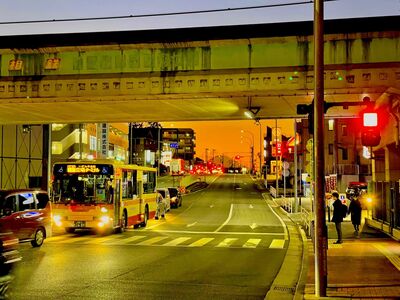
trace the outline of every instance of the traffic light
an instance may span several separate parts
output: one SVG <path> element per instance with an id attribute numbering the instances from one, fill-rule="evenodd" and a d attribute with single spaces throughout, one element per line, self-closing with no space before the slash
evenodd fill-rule
<path id="1" fill-rule="evenodd" d="M 240 155 L 236 155 L 235 158 L 236 160 L 240 160 L 241 156 L 240 158 Z"/>
<path id="2" fill-rule="evenodd" d="M 362 123 L 361 139 L 362 145 L 367 146 L 378 146 L 380 142 L 381 138 L 380 134 L 379 125 L 378 113 L 375 111 L 371 110 L 367 110 L 362 113 L 362 119 L 363 125 Z"/>

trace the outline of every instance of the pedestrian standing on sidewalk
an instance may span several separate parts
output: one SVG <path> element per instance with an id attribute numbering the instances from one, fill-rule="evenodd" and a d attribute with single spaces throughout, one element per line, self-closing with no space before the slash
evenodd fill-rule
<path id="1" fill-rule="evenodd" d="M 359 194 L 356 194 L 352 197 L 351 202 L 349 208 L 349 212 L 351 215 L 351 220 L 355 230 L 355 235 L 358 236 L 359 234 L 359 228 L 361 221 L 361 211 L 362 213 L 361 203 L 359 199 Z"/>
<path id="2" fill-rule="evenodd" d="M 332 221 L 333 223 L 334 221 L 335 225 L 338 239 L 337 240 L 334 244 L 341 244 L 342 242 L 342 233 L 341 224 L 343 221 L 343 205 L 340 199 L 339 200 L 339 195 L 337 191 L 333 192 L 332 191 L 333 203 L 333 209 L 334 207 Z"/>

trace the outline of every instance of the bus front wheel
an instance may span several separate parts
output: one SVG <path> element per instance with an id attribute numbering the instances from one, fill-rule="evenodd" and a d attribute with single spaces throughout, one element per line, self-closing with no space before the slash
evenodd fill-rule
<path id="1" fill-rule="evenodd" d="M 141 225 L 142 227 L 146 227 L 147 225 L 149 213 L 148 211 L 148 207 L 146 205 L 144 215 L 144 220 Z"/>

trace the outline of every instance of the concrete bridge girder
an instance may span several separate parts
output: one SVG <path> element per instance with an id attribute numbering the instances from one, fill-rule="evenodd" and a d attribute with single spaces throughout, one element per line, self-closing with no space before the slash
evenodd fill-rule
<path id="1" fill-rule="evenodd" d="M 235 70 L 222 73 L 213 72 L 198 74 L 185 74 L 177 73 L 172 76 L 156 76 L 152 74 L 130 76 L 84 76 L 45 77 L 41 80 L 1 80 L 0 85 L 0 108 L 3 112 L 0 118 L 1 124 L 44 123 L 61 122 L 66 123 L 85 122 L 146 121 L 189 120 L 242 119 L 250 98 L 253 106 L 261 106 L 258 117 L 263 118 L 286 117 L 296 117 L 296 105 L 302 103 L 311 103 L 313 96 L 313 72 L 307 72 L 266 70 L 262 71 L 256 70 Z M 400 76 L 395 68 L 365 68 L 363 69 L 341 70 L 327 69 L 325 78 L 326 100 L 330 102 L 347 101 L 360 101 L 366 95 L 375 100 L 390 87 L 400 86 Z M 345 111 L 339 107 L 328 110 L 330 115 L 352 116 L 356 114 L 357 107 Z"/>
<path id="2" fill-rule="evenodd" d="M 80 45 L 64 47 L 49 46 L 40 48 L 0 48 L 1 61 L 0 98 L 0 124 L 103 122 L 186 120 L 207 120 L 244 119 L 244 110 L 250 104 L 261 108 L 257 116 L 261 118 L 296 117 L 296 104 L 311 102 L 313 97 L 313 53 L 312 36 L 300 35 L 262 38 L 205 40 L 184 42 L 180 41 L 141 43 L 90 45 Z M 361 33 L 331 34 L 325 36 L 325 92 L 327 101 L 361 101 L 366 94 L 373 100 L 378 98 L 389 88 L 400 88 L 400 33 L 391 31 Z M 345 111 L 340 108 L 329 109 L 329 115 L 352 116 L 356 114 L 356 106 Z"/>

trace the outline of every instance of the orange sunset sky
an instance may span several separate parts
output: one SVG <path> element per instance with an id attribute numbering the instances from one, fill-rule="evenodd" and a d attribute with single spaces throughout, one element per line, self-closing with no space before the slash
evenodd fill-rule
<path id="1" fill-rule="evenodd" d="M 242 165 L 250 166 L 250 147 L 254 137 L 254 155 L 257 167 L 259 166 L 260 138 L 260 126 L 256 124 L 254 120 L 240 120 L 236 121 L 207 121 L 185 122 L 163 122 L 162 127 L 179 128 L 191 128 L 195 131 L 196 137 L 196 154 L 195 156 L 205 160 L 206 156 L 206 148 L 208 148 L 208 159 L 212 159 L 213 153 L 215 157 L 222 155 L 232 158 L 236 155 L 242 155 Z M 294 120 L 277 119 L 278 128 L 281 128 L 283 136 L 294 136 Z M 275 128 L 276 120 L 260 120 L 261 126 L 261 142 L 263 142 L 267 126 Z M 241 132 L 243 129 L 244 133 Z"/>

